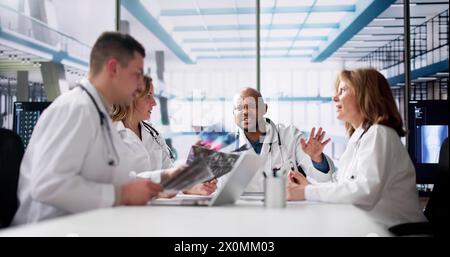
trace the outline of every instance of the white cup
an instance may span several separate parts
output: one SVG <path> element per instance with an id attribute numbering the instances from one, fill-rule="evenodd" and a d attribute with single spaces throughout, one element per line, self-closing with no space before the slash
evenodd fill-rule
<path id="1" fill-rule="evenodd" d="M 264 183 L 264 204 L 266 208 L 286 208 L 286 190 L 287 176 L 278 176 L 280 177 L 266 176 Z"/>

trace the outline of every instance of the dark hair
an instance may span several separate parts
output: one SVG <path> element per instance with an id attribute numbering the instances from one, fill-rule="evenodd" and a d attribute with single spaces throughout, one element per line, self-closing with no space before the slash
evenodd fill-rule
<path id="1" fill-rule="evenodd" d="M 406 132 L 403 128 L 403 123 L 388 82 L 382 74 L 376 70 L 371 68 L 364 69 L 342 70 L 338 75 L 335 85 L 336 93 L 340 82 L 343 81 L 351 88 L 356 95 L 358 105 L 364 120 L 363 123 L 364 130 L 373 124 L 381 124 L 393 128 L 397 133 L 401 137 L 405 136 Z M 350 123 L 346 123 L 346 128 L 349 135 L 351 136 L 355 130 Z"/>
<path id="2" fill-rule="evenodd" d="M 124 34 L 117 32 L 103 32 L 100 36 L 95 43 L 92 49 L 90 56 L 90 71 L 91 75 L 97 75 L 101 70 L 104 64 L 109 58 L 113 58 L 117 59 L 122 66 L 126 66 L 130 60 L 134 57 L 134 52 L 138 52 L 143 57 L 145 57 L 145 50 L 143 46 L 136 40 L 128 34 Z"/>

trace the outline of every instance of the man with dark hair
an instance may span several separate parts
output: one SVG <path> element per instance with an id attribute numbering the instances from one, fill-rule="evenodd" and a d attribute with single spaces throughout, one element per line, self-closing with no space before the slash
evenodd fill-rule
<path id="1" fill-rule="evenodd" d="M 112 57 L 119 61 L 122 66 L 126 66 L 133 57 L 135 53 L 139 54 L 145 58 L 145 50 L 141 44 L 128 34 L 121 34 L 113 32 L 104 32 L 98 39 L 94 45 L 90 55 L 90 75 L 93 76 L 97 75 L 101 70 L 106 60 Z"/>
<path id="2" fill-rule="evenodd" d="M 119 134 L 113 127 L 109 114 L 113 104 L 130 102 L 135 92 L 142 86 L 145 51 L 141 44 L 130 36 L 114 32 L 106 32 L 99 37 L 91 52 L 89 77 L 81 82 L 81 84 L 72 90 L 59 96 L 42 114 L 35 127 L 21 164 L 18 194 L 20 205 L 12 224 L 20 224 L 33 222 L 79 212 L 118 205 L 144 205 L 163 190 L 160 185 L 147 180 L 139 180 L 131 181 L 130 175 L 133 160 L 126 151 Z M 164 177 L 169 171 L 159 173 Z"/>

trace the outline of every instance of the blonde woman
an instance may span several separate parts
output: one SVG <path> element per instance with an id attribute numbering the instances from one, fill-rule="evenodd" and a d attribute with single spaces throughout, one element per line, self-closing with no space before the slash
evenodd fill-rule
<path id="1" fill-rule="evenodd" d="M 134 155 L 135 163 L 134 162 L 135 172 L 140 173 L 139 176 L 143 176 L 157 183 L 161 180 L 158 170 L 173 168 L 174 157 L 172 152 L 161 135 L 151 124 L 145 121 L 150 119 L 153 109 L 157 104 L 154 97 L 154 89 L 152 80 L 149 76 L 144 76 L 144 88 L 135 98 L 130 105 L 113 105 L 112 117 L 123 140 L 130 149 L 129 153 Z M 216 190 L 216 180 L 199 184 L 184 192 L 188 194 L 208 195 L 212 193 Z M 141 172 L 150 170 L 150 172 Z"/>
<path id="2" fill-rule="evenodd" d="M 367 210 L 372 217 L 376 220 L 388 226 L 409 222 L 420 222 L 426 220 L 419 206 L 418 196 L 416 185 L 415 169 L 406 149 L 400 140 L 405 134 L 401 118 L 396 106 L 389 84 L 382 74 L 373 69 L 358 69 L 350 71 L 344 70 L 339 73 L 335 86 L 335 94 L 333 98 L 336 108 L 337 118 L 345 122 L 347 131 L 350 137 L 347 147 L 340 160 L 340 164 L 334 182 L 309 184 L 301 174 L 290 172 L 288 186 L 288 200 L 306 200 L 333 203 L 342 203 L 353 204 Z"/>

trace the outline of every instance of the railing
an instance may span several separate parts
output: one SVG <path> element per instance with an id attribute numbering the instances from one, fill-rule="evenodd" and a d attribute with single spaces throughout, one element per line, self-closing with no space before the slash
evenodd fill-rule
<path id="1" fill-rule="evenodd" d="M 448 50 L 449 18 L 449 9 L 430 19 L 423 24 L 415 26 L 411 31 L 411 69 L 414 70 L 448 59 L 449 54 Z M 400 36 L 387 44 L 368 54 L 356 62 L 357 66 L 369 66 L 377 69 L 383 72 L 386 77 L 390 78 L 404 73 L 403 66 L 404 59 L 403 48 L 404 37 Z"/>
<path id="2" fill-rule="evenodd" d="M 91 50 L 90 46 L 81 42 L 74 38 L 68 35 L 58 31 L 39 20 L 28 16 L 10 7 L 0 4 L 0 29 L 7 32 L 12 32 L 36 41 L 40 43 L 51 47 L 56 51 L 61 51 L 65 52 L 71 56 L 79 58 L 87 61 Z"/>

